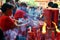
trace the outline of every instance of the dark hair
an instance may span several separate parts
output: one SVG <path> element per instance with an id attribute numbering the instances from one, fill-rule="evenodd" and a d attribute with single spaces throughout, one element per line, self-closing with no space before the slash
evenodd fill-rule
<path id="1" fill-rule="evenodd" d="M 6 0 L 6 2 L 10 2 L 10 0 Z"/>
<path id="2" fill-rule="evenodd" d="M 34 9 L 38 9 L 36 7 L 32 6 L 29 8 Z"/>
<path id="3" fill-rule="evenodd" d="M 5 37 L 3 32 L 1 28 L 0 30 L 0 40 L 5 40 Z"/>
<path id="4" fill-rule="evenodd" d="M 15 0 L 15 2 L 18 2 L 20 0 Z"/>
<path id="5" fill-rule="evenodd" d="M 27 4 L 23 2 L 22 3 L 21 1 L 20 6 L 24 6 L 27 7 Z"/>
<path id="6" fill-rule="evenodd" d="M 14 8 L 11 4 L 5 3 L 4 3 L 1 8 L 1 9 L 3 13 L 7 11 L 6 10 Z"/>
<path id="7" fill-rule="evenodd" d="M 54 6 L 53 5 L 53 2 L 49 2 L 48 5 L 50 7 Z"/>
<path id="8" fill-rule="evenodd" d="M 58 8 L 58 4 L 56 3 L 54 3 L 53 6 L 53 8 Z"/>

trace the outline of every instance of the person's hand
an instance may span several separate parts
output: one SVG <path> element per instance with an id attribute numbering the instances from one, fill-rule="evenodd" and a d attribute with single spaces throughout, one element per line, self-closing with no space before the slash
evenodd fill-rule
<path id="1" fill-rule="evenodd" d="M 44 15 L 40 15 L 40 18 L 44 17 L 42 16 Z"/>

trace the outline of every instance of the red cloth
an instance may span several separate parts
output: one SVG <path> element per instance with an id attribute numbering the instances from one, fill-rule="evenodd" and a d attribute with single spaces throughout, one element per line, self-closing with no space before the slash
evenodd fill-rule
<path id="1" fill-rule="evenodd" d="M 58 18 L 59 10 L 55 9 L 57 10 L 52 10 L 54 14 L 54 21 L 58 26 Z"/>
<path id="2" fill-rule="evenodd" d="M 52 11 L 49 9 L 44 9 L 44 14 L 43 12 L 45 22 L 46 22 L 48 27 L 51 27 L 51 21 L 52 23 L 51 16 L 52 12 L 51 14 Z"/>
<path id="3" fill-rule="evenodd" d="M 24 16 L 26 13 L 25 12 L 21 10 L 17 10 L 14 16 L 16 20 L 17 19 L 20 18 L 24 18 Z"/>
<path id="4" fill-rule="evenodd" d="M 14 28 L 14 22 L 7 16 L 1 16 L 0 21 L 0 28 L 4 31 L 6 31 L 10 29 Z"/>
<path id="5" fill-rule="evenodd" d="M 48 27 L 53 27 L 54 29 L 54 26 L 52 22 L 52 21 L 56 23 L 58 26 L 58 16 L 59 10 L 57 9 L 45 9 L 43 14 L 45 19 L 45 23 L 46 22 Z"/>

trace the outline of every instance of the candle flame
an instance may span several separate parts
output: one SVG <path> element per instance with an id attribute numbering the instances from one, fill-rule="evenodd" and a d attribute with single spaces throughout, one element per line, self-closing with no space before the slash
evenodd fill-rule
<path id="1" fill-rule="evenodd" d="M 60 32 L 60 30 L 56 27 L 58 27 L 55 22 L 51 22 L 53 23 L 55 27 L 57 32 Z"/>
<path id="2" fill-rule="evenodd" d="M 45 34 L 46 32 L 46 25 L 48 25 L 44 22 L 42 29 L 42 33 Z M 55 22 L 51 22 L 53 23 L 55 27 L 57 32 L 60 32 L 60 30 L 56 27 L 58 27 Z"/>
<path id="3" fill-rule="evenodd" d="M 45 34 L 46 32 L 46 25 L 47 25 L 44 21 L 44 24 L 42 28 L 42 33 Z"/>

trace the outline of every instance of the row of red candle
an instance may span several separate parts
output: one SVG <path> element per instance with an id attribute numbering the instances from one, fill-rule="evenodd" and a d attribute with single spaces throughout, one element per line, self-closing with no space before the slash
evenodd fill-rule
<path id="1" fill-rule="evenodd" d="M 36 40 L 45 40 L 46 39 L 46 35 L 47 33 L 49 37 L 49 35 L 47 31 L 44 35 L 40 30 L 39 28 L 36 32 L 36 29 L 34 27 L 33 31 L 29 32 L 28 33 L 28 34 L 30 38 L 28 39 L 33 40 L 33 39 Z M 51 40 L 60 40 L 60 33 L 58 32 L 57 31 L 56 35 L 55 37 L 55 32 L 53 31 L 51 31 Z M 42 35 L 42 36 L 41 37 L 41 35 Z"/>

